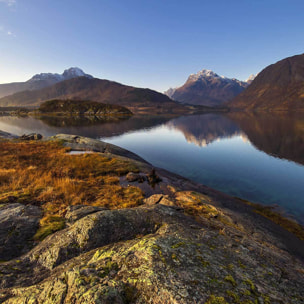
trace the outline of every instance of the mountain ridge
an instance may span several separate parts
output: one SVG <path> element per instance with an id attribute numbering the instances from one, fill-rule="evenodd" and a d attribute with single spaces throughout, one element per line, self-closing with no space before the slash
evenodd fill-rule
<path id="1" fill-rule="evenodd" d="M 219 76 L 218 74 L 211 70 L 203 69 L 195 74 L 191 74 L 186 81 L 181 87 L 173 88 L 168 89 L 165 94 L 174 100 L 178 101 L 178 102 L 196 105 L 213 106 L 220 106 L 224 103 L 230 100 L 243 91 L 249 84 L 248 82 L 241 81 L 235 78 L 228 78 L 223 76 Z"/>
<path id="2" fill-rule="evenodd" d="M 38 107 L 43 102 L 52 99 L 67 99 L 88 100 L 131 107 L 147 107 L 160 108 L 159 110 L 166 108 L 166 111 L 171 111 L 174 109 L 180 109 L 185 108 L 165 95 L 149 89 L 143 89 L 121 84 L 113 81 L 95 78 L 79 77 L 59 82 L 51 86 L 39 90 L 27 91 L 23 91 L 0 99 L 0 107 L 13 106 L 33 107 L 34 106 Z"/>
<path id="3" fill-rule="evenodd" d="M 246 90 L 236 97 L 230 102 L 228 104 L 231 108 L 241 110 L 269 111 L 273 110 L 277 111 L 302 110 L 304 109 L 304 54 L 301 54 L 286 58 L 268 66 L 261 71 Z"/>

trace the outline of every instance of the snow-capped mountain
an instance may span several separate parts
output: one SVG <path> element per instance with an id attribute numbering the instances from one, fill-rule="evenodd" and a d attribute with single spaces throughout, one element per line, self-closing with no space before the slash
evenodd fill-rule
<path id="1" fill-rule="evenodd" d="M 44 81 L 48 80 L 52 80 L 58 82 L 64 80 L 63 76 L 61 74 L 45 73 L 40 73 L 35 75 L 30 79 L 26 82 Z"/>
<path id="2" fill-rule="evenodd" d="M 163 93 L 168 96 L 169 98 L 173 98 L 172 97 L 175 92 L 176 88 L 169 88 L 168 90 Z"/>
<path id="3" fill-rule="evenodd" d="M 90 75 L 85 73 L 79 68 L 75 67 L 71 67 L 71 68 L 64 70 L 65 71 L 61 74 L 55 73 L 43 73 L 34 75 L 28 82 L 37 81 L 43 81 L 48 80 L 57 82 L 66 80 L 78 77 L 83 77 L 92 78 L 94 77 Z"/>
<path id="4" fill-rule="evenodd" d="M 251 84 L 254 79 L 256 78 L 257 74 L 251 74 L 246 81 L 248 84 Z"/>
<path id="5" fill-rule="evenodd" d="M 25 82 L 18 82 L 14 83 L 0 84 L 0 98 L 19 92 L 28 90 L 29 91 L 38 90 L 43 88 L 48 87 L 62 81 L 67 80 L 74 78 L 81 77 L 93 78 L 94 77 L 85 73 L 80 68 L 74 67 L 64 70 L 63 74 L 53 73 L 42 73 L 34 75 L 32 78 Z"/>
<path id="6" fill-rule="evenodd" d="M 243 91 L 249 84 L 249 83 L 233 78 L 228 78 L 217 74 L 211 70 L 204 69 L 195 74 L 191 74 L 183 86 L 176 88 L 171 88 L 164 93 L 171 98 L 179 102 L 197 105 L 212 106 L 218 106 L 230 100 Z"/>

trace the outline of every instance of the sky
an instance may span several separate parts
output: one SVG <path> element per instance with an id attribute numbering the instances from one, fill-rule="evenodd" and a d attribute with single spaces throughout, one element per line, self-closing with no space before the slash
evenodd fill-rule
<path id="1" fill-rule="evenodd" d="M 304 0 L 187 0 L 108 0 L 0 0 L 0 83 L 4 83 L 27 80 L 35 74 L 43 72 L 62 73 L 64 69 L 76 66 L 98 78 L 114 80 L 126 84 L 139 87 L 147 87 L 162 92 L 169 88 L 182 85 L 190 74 L 195 73 L 203 69 L 210 69 L 221 75 L 245 80 L 252 74 L 256 74 L 268 65 L 286 57 L 304 53 Z"/>

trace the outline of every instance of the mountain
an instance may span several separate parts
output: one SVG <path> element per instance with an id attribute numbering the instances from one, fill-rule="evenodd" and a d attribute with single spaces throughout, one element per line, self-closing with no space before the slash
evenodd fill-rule
<path id="1" fill-rule="evenodd" d="M 38 90 L 20 92 L 0 99 L 0 107 L 13 106 L 20 106 L 29 107 L 38 106 L 45 101 L 52 99 L 67 99 L 88 100 L 111 104 L 126 106 L 133 111 L 132 108 L 150 107 L 157 108 L 161 111 L 165 108 L 169 111 L 179 109 L 183 110 L 185 107 L 172 100 L 165 95 L 149 89 L 144 89 L 123 85 L 116 82 L 94 78 L 82 77 L 77 77 L 57 83 L 49 87 Z"/>
<path id="2" fill-rule="evenodd" d="M 30 91 L 34 90 L 38 90 L 52 85 L 59 82 L 77 77 L 83 77 L 92 78 L 94 77 L 85 73 L 80 69 L 76 67 L 71 68 L 67 69 L 61 74 L 54 73 L 43 73 L 34 75 L 32 78 L 25 82 L 19 82 L 3 84 L 0 84 L 0 98 L 19 92 L 28 90 Z"/>
<path id="3" fill-rule="evenodd" d="M 210 70 L 204 69 L 196 74 L 191 74 L 184 85 L 180 87 L 174 89 L 170 88 L 165 94 L 174 100 L 184 103 L 196 105 L 213 106 L 218 106 L 230 100 L 240 93 L 248 86 L 247 82 L 240 81 L 234 78 L 230 79 L 219 75 Z"/>
<path id="4" fill-rule="evenodd" d="M 274 110 L 278 111 L 285 110 L 304 110 L 304 54 L 286 58 L 280 61 L 267 67 L 261 72 L 256 77 L 248 88 L 234 99 L 233 99 L 229 105 L 233 108 L 251 110 L 256 110 L 260 111 L 265 110 Z"/>

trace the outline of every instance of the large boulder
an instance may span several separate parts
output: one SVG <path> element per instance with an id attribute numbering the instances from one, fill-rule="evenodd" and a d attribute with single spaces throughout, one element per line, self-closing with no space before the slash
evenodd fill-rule
<path id="1" fill-rule="evenodd" d="M 57 135 L 50 137 L 49 140 L 56 140 L 62 142 L 65 146 L 69 147 L 73 150 L 82 150 L 99 152 L 104 153 L 109 153 L 120 156 L 126 157 L 147 164 L 147 162 L 143 159 L 137 155 L 127 150 L 111 144 L 97 140 L 85 137 L 75 135 L 63 134 L 57 134 Z"/>
<path id="2" fill-rule="evenodd" d="M 215 225 L 199 224 L 181 210 L 159 204 L 151 206 L 143 206 L 131 209 L 97 211 L 81 218 L 69 227 L 50 236 L 28 254 L 21 259 L 18 267 L 20 271 L 11 271 L 17 263 L 13 261 L 0 267 L 3 287 L 13 287 L 0 290 L 0 301 L 7 304 L 25 303 L 69 303 L 74 304 L 87 303 L 180 303 L 184 304 L 203 303 L 304 303 L 302 292 L 304 281 L 301 262 L 291 258 L 288 253 L 268 245 L 262 239 L 256 240 L 250 235 L 230 225 L 225 226 L 225 231 Z M 26 273 L 21 271 L 24 266 L 31 267 L 31 273 Z M 19 280 L 18 276 L 27 277 L 27 280 Z M 10 277 L 13 272 L 15 283 Z M 33 277 L 33 271 L 39 275 Z"/>
<path id="3" fill-rule="evenodd" d="M 40 219 L 42 214 L 40 208 L 36 206 L 26 205 L 27 206 L 17 203 L 10 204 L 5 204 L 0 207 L 0 260 L 8 260 L 18 256 L 25 252 L 29 250 L 32 239 L 36 232 L 38 228 Z"/>

